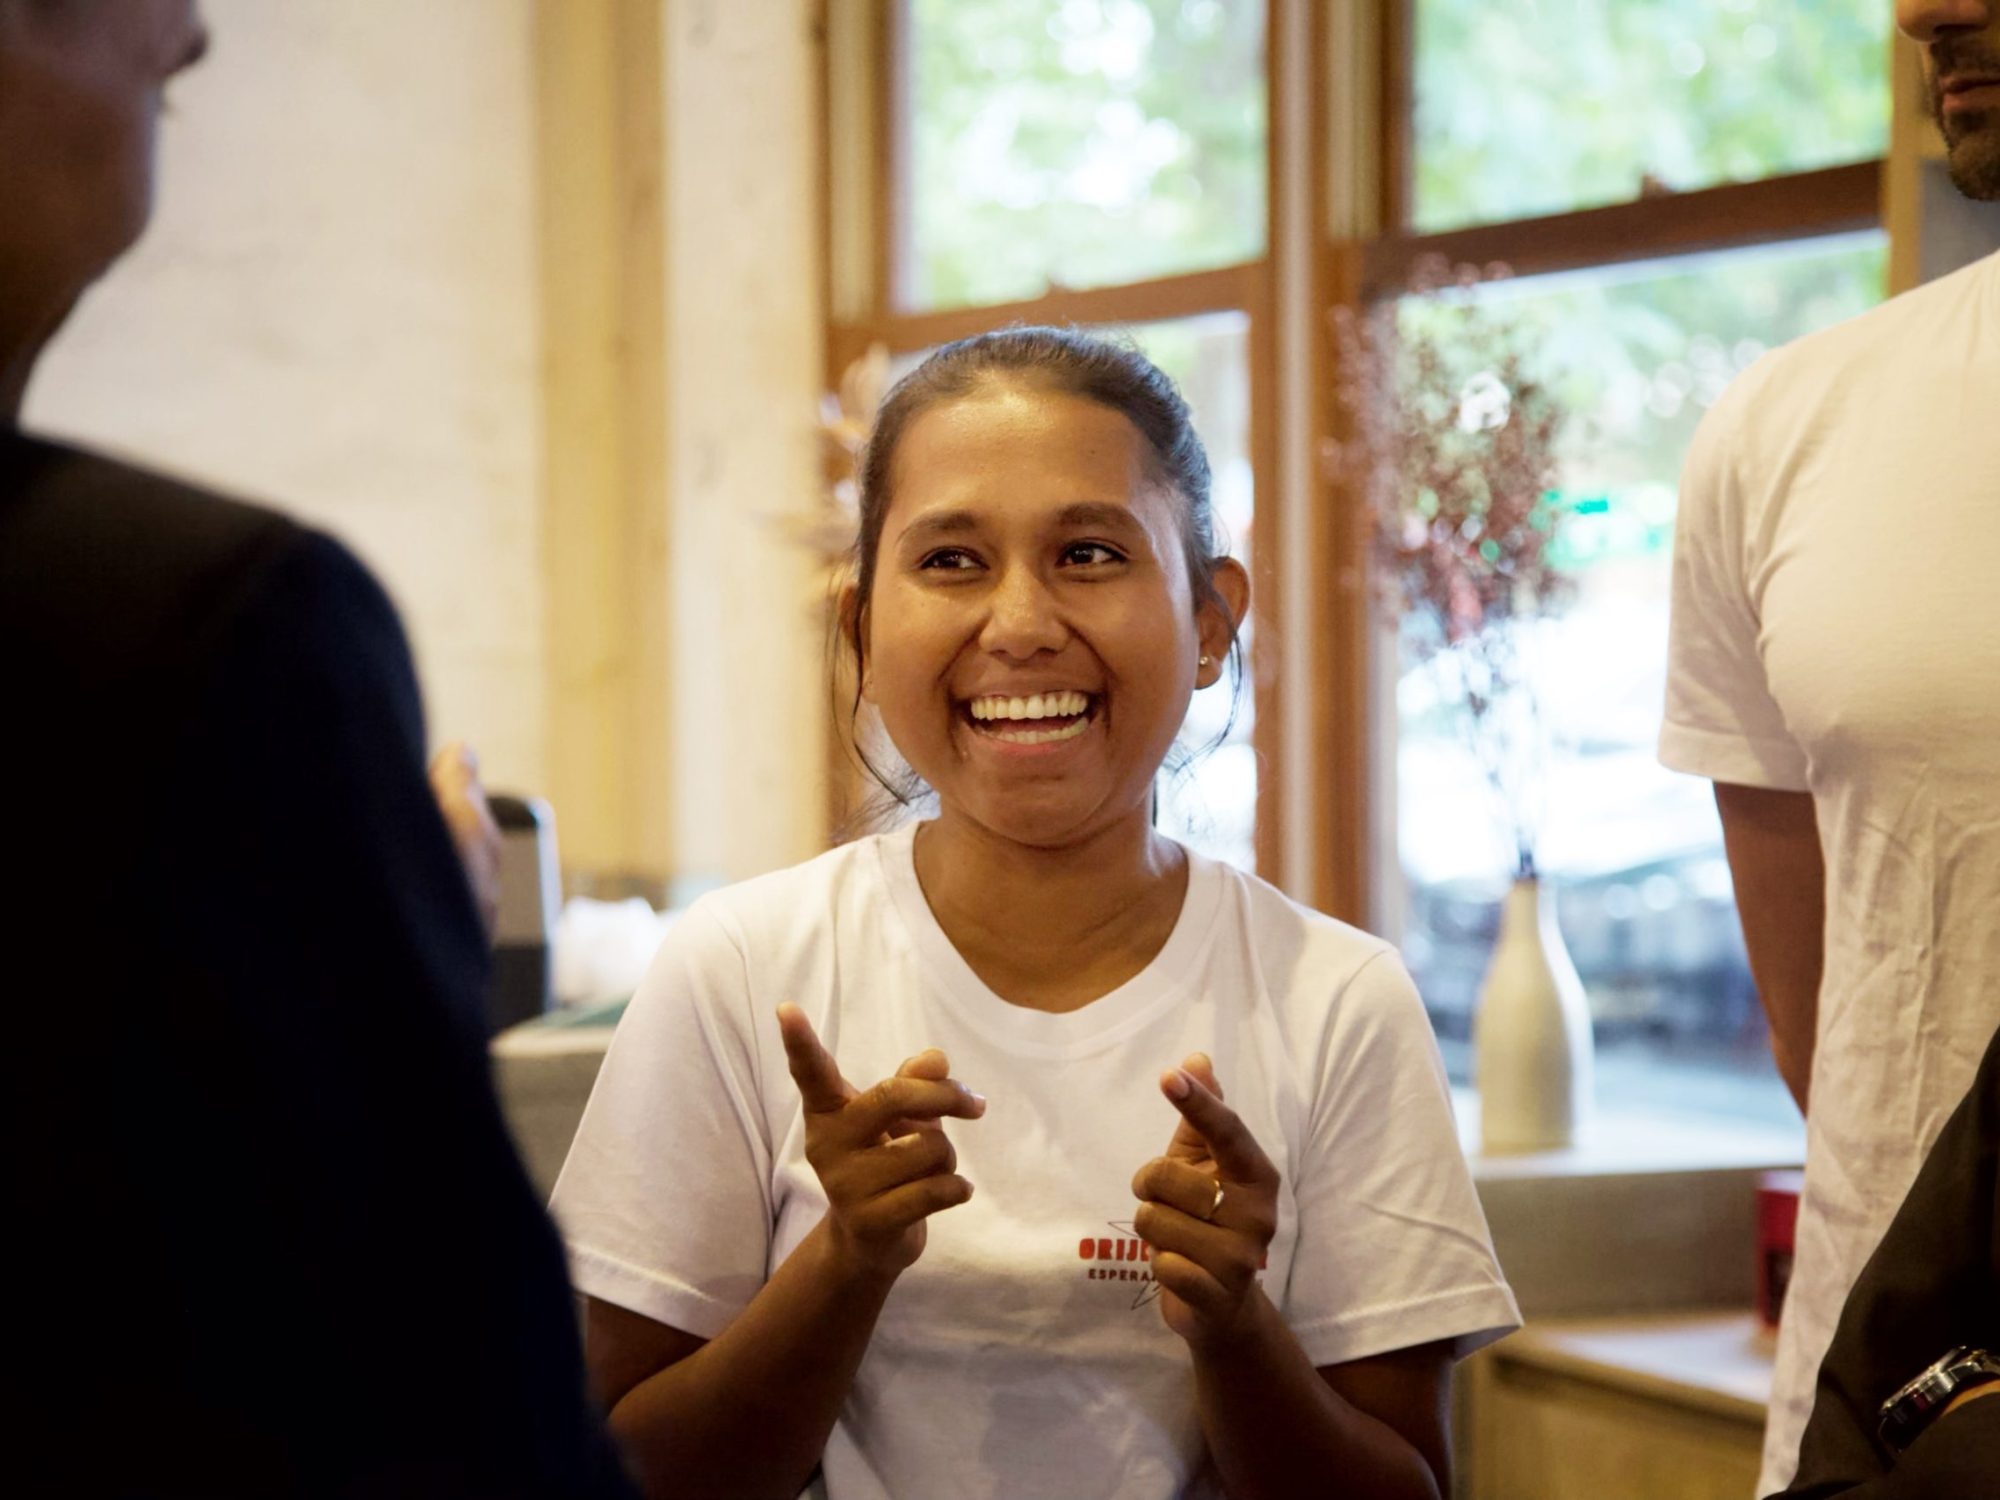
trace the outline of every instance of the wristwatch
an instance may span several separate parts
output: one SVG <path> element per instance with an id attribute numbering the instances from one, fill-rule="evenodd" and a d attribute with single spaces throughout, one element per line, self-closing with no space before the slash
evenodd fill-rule
<path id="1" fill-rule="evenodd" d="M 1949 1351 L 1893 1394 L 1880 1406 L 1878 1435 L 1889 1452 L 1900 1456 L 1952 1400 L 1963 1391 L 2000 1379 L 2000 1358 L 1985 1350 L 1961 1346 Z"/>

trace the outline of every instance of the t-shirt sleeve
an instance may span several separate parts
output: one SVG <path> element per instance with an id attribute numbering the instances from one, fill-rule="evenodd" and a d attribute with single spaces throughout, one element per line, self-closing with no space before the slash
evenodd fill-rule
<path id="1" fill-rule="evenodd" d="M 1408 974 L 1392 951 L 1369 958 L 1343 987 L 1325 1035 L 1294 1190 L 1299 1244 L 1284 1305 L 1286 1320 L 1314 1365 L 1335 1364 L 1426 1343 L 1448 1341 L 1459 1358 L 1519 1327 L 1519 1312 L 1500 1272 L 1452 1120 L 1447 1083 L 1427 1017 Z"/>
<path id="2" fill-rule="evenodd" d="M 714 1338 L 745 1308 L 767 1278 L 775 1217 L 773 1151 L 762 1101 L 760 1049 L 742 943 L 710 900 L 703 900 L 673 926 L 619 1025 L 553 1195 L 552 1206 L 569 1246 L 573 1281 L 579 1290 L 703 1338 Z M 763 1046 L 777 1047 L 775 1021 Z"/>
<path id="3" fill-rule="evenodd" d="M 1717 780 L 1779 790 L 1807 790 L 1805 755 L 1787 728 L 1769 684 L 1759 647 L 1760 623 L 1752 597 L 1745 559 L 1749 497 L 1742 473 L 1740 393 L 1734 392 L 1704 418 L 1684 466 L 1672 567 L 1669 644 L 1664 717 L 1658 756 L 1667 767 Z"/>

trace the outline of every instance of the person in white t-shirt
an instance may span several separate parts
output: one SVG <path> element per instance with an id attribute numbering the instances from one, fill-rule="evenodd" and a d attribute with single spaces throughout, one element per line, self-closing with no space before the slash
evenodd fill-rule
<path id="1" fill-rule="evenodd" d="M 1660 756 L 1668 766 L 1713 778 L 1750 959 L 1781 1073 L 1807 1119 L 1806 1180 L 1780 1337 L 1759 1495 L 1789 1482 L 1823 1356 L 1847 1293 L 1968 1082 L 2000 1018 L 2000 603 L 1987 537 L 2000 517 L 2000 255 L 1992 257 L 1766 357 L 1734 383 L 1703 422 L 1685 468 L 1675 551 L 1669 681 Z M 2000 199 L 2000 5 L 1990 0 L 1899 0 L 1902 29 L 1923 44 L 1954 181 L 1972 198 Z"/>
<path id="2" fill-rule="evenodd" d="M 1069 330 L 1015 329 L 946 346 L 888 395 L 864 467 L 856 578 L 842 611 L 864 698 L 936 801 L 935 817 L 704 898 L 673 929 L 619 1028 L 553 1200 L 588 1307 L 588 1354 L 616 1429 L 653 1494 L 791 1498 L 817 1473 L 829 1500 L 1299 1494 L 1336 1480 L 1355 1497 L 1433 1497 L 1446 1491 L 1450 1362 L 1518 1324 L 1457 1144 L 1435 1046 L 1415 991 L 1389 946 L 1183 848 L 1151 827 L 1152 787 L 1196 690 L 1221 678 L 1247 603 L 1247 575 L 1214 545 L 1205 457 L 1173 385 L 1135 351 Z"/>

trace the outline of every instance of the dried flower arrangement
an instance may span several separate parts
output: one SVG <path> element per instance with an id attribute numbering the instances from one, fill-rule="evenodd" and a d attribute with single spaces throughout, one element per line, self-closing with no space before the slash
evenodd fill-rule
<path id="1" fill-rule="evenodd" d="M 877 342 L 845 366 L 837 390 L 822 393 L 817 427 L 822 437 L 826 482 L 821 507 L 795 530 L 798 538 L 822 563 L 822 581 L 830 596 L 850 564 L 859 523 L 859 476 L 863 454 L 888 383 L 890 357 L 886 346 Z"/>
<path id="2" fill-rule="evenodd" d="M 1330 466 L 1368 505 L 1378 602 L 1400 633 L 1408 665 L 1429 664 L 1461 710 L 1456 721 L 1487 779 L 1512 838 L 1520 878 L 1534 875 L 1545 758 L 1543 717 L 1526 657 L 1532 623 L 1557 611 L 1567 595 L 1567 580 L 1552 566 L 1551 551 L 1562 517 L 1555 490 L 1566 411 L 1531 366 L 1526 327 L 1478 289 L 1509 274 L 1504 268 L 1453 267 L 1435 257 L 1418 265 L 1403 295 L 1380 300 L 1360 314 L 1341 308 L 1333 318 L 1341 371 L 1336 392 L 1349 436 L 1327 447 Z"/>
<path id="3" fill-rule="evenodd" d="M 792 528 L 796 540 L 810 551 L 819 563 L 815 590 L 817 605 L 832 628 L 842 588 L 852 579 L 859 526 L 861 468 L 879 409 L 890 383 L 891 359 L 887 346 L 878 342 L 844 366 L 837 390 L 822 393 L 817 425 L 822 439 L 823 479 L 822 502 L 812 514 Z M 829 641 L 833 676 L 832 704 L 836 735 L 830 767 L 829 814 L 837 843 L 892 822 L 903 797 L 894 792 L 884 798 L 871 788 L 885 767 L 892 782 L 903 779 L 899 758 L 870 710 L 862 710 L 856 702 L 851 653 Z"/>

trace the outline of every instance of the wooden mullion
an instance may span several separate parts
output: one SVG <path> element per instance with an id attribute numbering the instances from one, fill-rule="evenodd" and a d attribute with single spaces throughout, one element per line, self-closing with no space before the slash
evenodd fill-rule
<path id="1" fill-rule="evenodd" d="M 1282 568 L 1286 539 L 1279 476 L 1276 412 L 1279 378 L 1279 341 L 1276 336 L 1275 266 L 1281 229 L 1279 210 L 1289 152 L 1309 143 L 1294 142 L 1283 125 L 1279 51 L 1275 33 L 1278 4 L 1265 0 L 1265 256 L 1250 314 L 1246 352 L 1249 384 L 1249 450 L 1254 508 L 1250 559 L 1252 648 L 1244 659 L 1245 685 L 1255 711 L 1250 738 L 1258 774 L 1252 840 L 1257 867 L 1268 880 L 1284 883 L 1286 771 L 1280 652 L 1283 643 Z"/>
<path id="2" fill-rule="evenodd" d="M 1414 5 L 1398 0 L 1383 0 L 1381 40 L 1378 133 L 1381 148 L 1379 223 L 1384 234 L 1400 235 L 1410 222 L 1414 180 L 1414 98 L 1415 32 Z"/>
<path id="3" fill-rule="evenodd" d="M 1368 245 L 1362 281 L 1370 297 L 1395 292 L 1421 257 L 1440 256 L 1453 264 L 1506 264 L 1519 276 L 1814 237 L 1875 227 L 1881 223 L 1883 161 L 1870 161 L 1534 219 L 1517 220 L 1428 235 L 1389 233 Z"/>
<path id="4" fill-rule="evenodd" d="M 1263 276 L 1250 308 L 1246 351 L 1249 383 L 1249 446 L 1254 504 L 1250 565 L 1252 642 L 1244 661 L 1244 686 L 1255 711 L 1250 738 L 1258 770 L 1253 839 L 1257 869 L 1276 884 L 1281 881 L 1284 862 L 1284 811 L 1287 807 L 1281 664 L 1277 655 L 1283 648 L 1282 567 L 1285 531 L 1278 491 L 1276 405 L 1278 375 L 1272 276 Z"/>
<path id="5" fill-rule="evenodd" d="M 1369 513 L 1365 495 L 1352 479 L 1324 470 L 1315 476 L 1313 555 L 1316 560 L 1312 626 L 1316 648 L 1316 689 L 1311 703 L 1313 744 L 1321 749 L 1324 807 L 1315 842 L 1313 880 L 1324 909 L 1362 926 L 1376 923 L 1384 903 L 1373 889 L 1381 861 L 1379 821 L 1373 809 L 1378 786 L 1376 706 Z M 1355 241 L 1323 243 L 1317 257 L 1316 286 L 1325 308 L 1358 308 L 1362 297 L 1363 247 Z M 1339 442 L 1353 439 L 1352 418 L 1339 404 L 1340 354 L 1329 326 L 1321 330 L 1315 360 L 1315 415 L 1325 435 Z"/>
<path id="6" fill-rule="evenodd" d="M 1377 853 L 1372 807 L 1376 778 L 1372 752 L 1368 556 L 1355 498 L 1339 490 L 1320 461 L 1327 437 L 1341 436 L 1335 391 L 1341 369 L 1329 313 L 1352 295 L 1349 263 L 1332 254 L 1326 235 L 1331 157 L 1325 69 L 1329 40 L 1323 7 L 1314 5 L 1314 46 L 1311 301 L 1317 315 L 1311 329 L 1309 412 L 1313 426 L 1310 535 L 1299 539 L 1314 560 L 1309 643 L 1315 688 L 1309 706 L 1312 743 L 1321 753 L 1311 772 L 1321 779 L 1320 813 L 1311 846 L 1311 887 L 1320 908 L 1360 926 L 1370 923 L 1375 905 L 1370 892 Z M 1408 210 L 1410 173 L 1410 70 L 1413 58 L 1412 7 L 1389 0 L 1382 36 L 1384 83 L 1378 103 L 1385 152 L 1381 179 L 1383 224 L 1400 226 Z"/>

